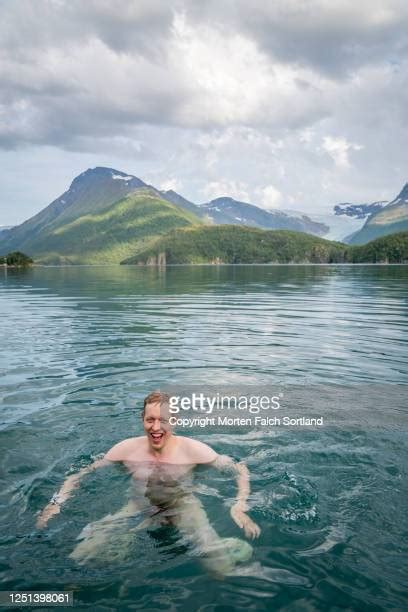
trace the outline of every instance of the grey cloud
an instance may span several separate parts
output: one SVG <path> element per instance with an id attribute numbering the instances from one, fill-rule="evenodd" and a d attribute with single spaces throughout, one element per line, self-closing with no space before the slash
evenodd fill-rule
<path id="1" fill-rule="evenodd" d="M 51 150 L 60 152 L 59 167 L 72 167 L 72 178 L 82 164 L 118 167 L 157 184 L 170 176 L 180 178 L 185 196 L 200 202 L 206 184 L 239 182 L 255 201 L 257 191 L 271 184 L 283 194 L 290 206 L 308 211 L 344 199 L 364 201 L 392 197 L 407 179 L 405 127 L 408 123 L 407 36 L 408 5 L 401 1 L 338 0 L 334 2 L 289 0 L 268 3 L 263 0 L 186 1 L 44 0 L 18 0 L 0 3 L 0 154 L 24 161 L 46 149 L 45 160 L 53 161 Z M 349 168 L 338 168 L 322 144 L 326 137 L 350 142 Z M 48 192 L 37 197 L 37 210 L 49 202 Z M 35 192 L 35 171 L 27 179 L 31 192 Z M 310 140 L 303 139 L 303 131 L 310 130 Z"/>
<path id="2" fill-rule="evenodd" d="M 358 68 L 365 65 L 408 56 L 408 6 L 405 0 L 359 0 L 338 0 L 331 2 L 323 0 L 268 2 L 261 0 L 228 0 L 221 5 L 215 0 L 204 3 L 187 3 L 188 14 L 198 21 L 214 22 L 227 29 L 240 31 L 257 41 L 260 48 L 276 60 L 308 66 L 333 79 L 345 78 Z"/>
<path id="3" fill-rule="evenodd" d="M 245 124 L 267 129 L 279 126 L 295 130 L 322 120 L 334 112 L 336 91 L 330 94 L 330 87 L 336 87 L 336 78 L 369 62 L 384 60 L 385 46 L 389 57 L 398 52 L 400 62 L 406 50 L 405 32 L 408 10 L 402 2 L 390 1 L 384 17 L 380 10 L 381 5 L 363 3 L 359 10 L 350 2 L 324 3 L 314 0 L 307 3 L 292 2 L 267 4 L 258 0 L 250 3 L 242 1 L 220 3 L 182 2 L 97 0 L 45 1 L 16 0 L 2 5 L 0 27 L 3 43 L 0 64 L 2 87 L 0 95 L 1 112 L 9 124 L 0 128 L 0 146 L 10 148 L 28 144 L 51 144 L 70 149 L 82 138 L 127 135 L 133 127 L 142 124 L 211 128 L 216 126 Z M 241 50 L 234 37 L 243 36 L 265 52 L 271 63 L 257 80 L 255 58 L 247 67 L 247 74 L 239 74 L 246 67 L 244 57 L 233 65 Z M 218 63 L 226 58 L 214 55 L 212 34 L 221 53 L 233 53 L 223 68 L 226 79 L 218 74 L 219 87 L 211 85 L 211 79 L 217 78 Z M 188 30 L 184 49 L 174 28 L 174 17 L 186 14 Z M 229 93 L 228 79 L 235 79 L 234 88 L 242 80 L 242 102 L 238 92 Z M 292 74 L 280 76 L 276 60 L 288 63 Z M 288 91 L 275 85 L 292 78 L 293 89 Z M 214 61 L 214 75 L 203 75 L 201 61 L 205 68 Z M 245 98 L 252 89 L 254 99 L 245 102 Z M 377 9 L 378 23 L 372 21 Z"/>
<path id="4" fill-rule="evenodd" d="M 157 0 L 139 0 L 135 2 L 124 0 L 39 0 L 14 0 L 13 2 L 3 3 L 1 9 L 0 31 L 4 46 L 15 51 L 19 58 L 24 57 L 32 50 L 57 46 L 64 46 L 75 41 L 82 44 L 93 38 L 98 38 L 113 49 L 119 51 L 144 50 L 150 54 L 159 48 L 166 38 L 172 23 L 173 13 L 177 6 Z"/>
<path id="5" fill-rule="evenodd" d="M 86 2 L 75 1 L 75 18 L 89 24 L 93 33 L 112 49 L 119 52 L 125 52 L 138 50 L 142 53 L 154 58 L 158 61 L 163 60 L 164 45 L 172 25 L 173 15 L 178 3 L 162 2 L 162 0 L 139 0 L 135 2 L 123 2 L 116 0 L 93 0 Z"/>

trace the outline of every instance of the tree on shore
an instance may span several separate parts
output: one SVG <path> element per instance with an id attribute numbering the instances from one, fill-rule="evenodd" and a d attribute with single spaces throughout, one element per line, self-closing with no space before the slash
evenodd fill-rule
<path id="1" fill-rule="evenodd" d="M 5 264 L 8 266 L 14 266 L 19 267 L 28 266 L 34 263 L 32 258 L 25 254 L 19 251 L 11 252 L 4 256 L 0 256 L 0 263 L 4 265 Z"/>

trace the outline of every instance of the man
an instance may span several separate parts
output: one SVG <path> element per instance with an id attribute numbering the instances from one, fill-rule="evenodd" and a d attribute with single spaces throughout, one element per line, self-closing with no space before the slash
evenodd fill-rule
<path id="1" fill-rule="evenodd" d="M 44 528 L 51 517 L 60 512 L 61 505 L 70 497 L 84 475 L 113 462 L 121 462 L 128 468 L 137 486 L 133 498 L 122 510 L 87 526 L 81 534 L 82 540 L 71 554 L 72 558 L 82 563 L 100 556 L 100 552 L 105 549 L 120 525 L 136 515 L 145 513 L 148 505 L 148 518 L 130 531 L 134 531 L 153 523 L 175 525 L 197 549 L 205 566 L 219 574 L 225 574 L 233 570 L 236 563 L 248 559 L 252 553 L 252 548 L 247 542 L 234 538 L 220 538 L 210 523 L 201 503 L 192 491 L 191 480 L 192 470 L 199 465 L 211 466 L 235 475 L 238 488 L 237 499 L 230 511 L 232 518 L 249 538 L 259 537 L 260 529 L 246 513 L 248 509 L 247 500 L 250 491 L 248 470 L 244 462 L 236 463 L 227 456 L 219 455 L 207 445 L 194 439 L 176 436 L 169 425 L 169 396 L 159 392 L 153 392 L 145 398 L 142 414 L 145 436 L 126 439 L 112 447 L 103 458 L 67 478 L 59 491 L 42 511 L 37 520 L 37 527 Z M 122 540 L 122 556 L 126 551 L 126 542 Z"/>

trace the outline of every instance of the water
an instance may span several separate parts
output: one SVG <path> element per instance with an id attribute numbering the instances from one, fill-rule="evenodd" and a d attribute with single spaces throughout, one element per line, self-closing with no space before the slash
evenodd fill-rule
<path id="1" fill-rule="evenodd" d="M 120 267 L 40 268 L 27 271 L 2 271 L 0 282 L 2 367 L 0 423 L 1 473 L 1 528 L 0 551 L 1 589 L 74 590 L 76 609 L 91 610 L 286 610 L 398 610 L 407 609 L 407 476 L 406 417 L 390 398 L 394 389 L 408 383 L 407 330 L 407 266 L 240 266 L 202 267 L 151 269 Z M 124 506 L 129 485 L 128 475 L 122 469 L 106 468 L 84 478 L 79 490 L 43 533 L 35 529 L 35 516 L 58 488 L 67 472 L 76 471 L 122 438 L 142 433 L 138 412 L 144 396 L 151 390 L 168 385 L 217 385 L 290 386 L 327 390 L 347 383 L 361 394 L 376 388 L 384 425 L 353 427 L 235 429 L 192 433 L 222 453 L 246 460 L 252 475 L 251 516 L 263 529 L 250 564 L 241 565 L 239 574 L 219 581 L 206 572 L 176 529 L 169 527 L 140 531 L 131 543 L 127 558 L 79 566 L 69 556 L 84 525 Z M 236 491 L 232 480 L 215 471 L 205 471 L 197 481 L 197 493 L 217 531 L 225 537 L 242 537 L 227 511 Z"/>

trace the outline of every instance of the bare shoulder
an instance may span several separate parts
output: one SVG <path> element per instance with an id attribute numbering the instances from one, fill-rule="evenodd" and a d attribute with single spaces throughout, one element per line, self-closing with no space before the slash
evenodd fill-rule
<path id="1" fill-rule="evenodd" d="M 183 449 L 189 457 L 192 463 L 199 464 L 211 463 L 218 457 L 217 453 L 211 447 L 204 443 L 194 439 L 185 437 L 180 437 L 180 441 L 182 439 Z"/>
<path id="2" fill-rule="evenodd" d="M 115 445 L 105 454 L 104 459 L 111 461 L 124 461 L 128 458 L 129 454 L 143 447 L 145 440 L 145 436 L 140 436 L 126 439 L 120 442 Z"/>

